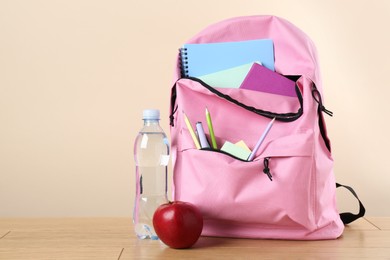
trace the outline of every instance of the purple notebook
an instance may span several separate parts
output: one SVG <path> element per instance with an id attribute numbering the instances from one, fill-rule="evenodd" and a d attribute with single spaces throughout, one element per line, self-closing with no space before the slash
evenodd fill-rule
<path id="1" fill-rule="evenodd" d="M 287 96 L 296 97 L 295 86 L 295 82 L 259 64 L 254 63 L 251 68 L 241 85 L 240 88 L 245 89 L 264 92 L 281 95 Z"/>

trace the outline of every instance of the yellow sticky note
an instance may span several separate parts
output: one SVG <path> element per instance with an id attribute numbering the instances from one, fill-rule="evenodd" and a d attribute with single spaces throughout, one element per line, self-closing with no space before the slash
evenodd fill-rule
<path id="1" fill-rule="evenodd" d="M 251 152 L 251 151 L 248 146 L 247 146 L 243 140 L 241 140 L 238 142 L 234 144 L 242 148 L 243 148 L 248 151 Z"/>

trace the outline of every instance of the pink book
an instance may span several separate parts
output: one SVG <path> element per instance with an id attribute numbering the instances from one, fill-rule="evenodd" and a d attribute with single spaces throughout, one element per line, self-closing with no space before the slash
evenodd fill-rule
<path id="1" fill-rule="evenodd" d="M 254 63 L 251 68 L 241 85 L 240 88 L 245 89 L 264 92 L 270 93 L 287 96 L 296 97 L 295 86 L 295 82 L 259 64 Z"/>

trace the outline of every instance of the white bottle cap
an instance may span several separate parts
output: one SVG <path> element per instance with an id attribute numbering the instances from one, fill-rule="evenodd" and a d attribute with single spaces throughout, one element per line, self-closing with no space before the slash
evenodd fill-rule
<path id="1" fill-rule="evenodd" d="M 157 109 L 147 109 L 143 111 L 143 119 L 150 120 L 159 120 L 160 118 L 160 111 Z"/>

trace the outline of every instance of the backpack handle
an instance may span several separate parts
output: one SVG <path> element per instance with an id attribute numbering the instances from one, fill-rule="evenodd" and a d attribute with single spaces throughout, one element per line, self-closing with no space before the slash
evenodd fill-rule
<path id="1" fill-rule="evenodd" d="M 350 191 L 357 200 L 358 200 L 359 204 L 359 212 L 356 214 L 349 212 L 340 213 L 340 217 L 342 221 L 345 225 L 350 223 L 364 216 L 365 214 L 365 208 L 364 206 L 358 197 L 355 191 L 349 186 L 344 185 L 337 183 L 336 184 L 336 188 L 342 187 L 345 188 Z"/>

